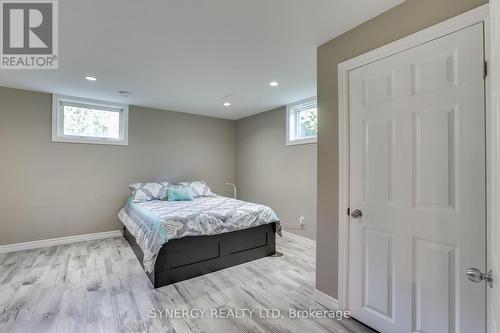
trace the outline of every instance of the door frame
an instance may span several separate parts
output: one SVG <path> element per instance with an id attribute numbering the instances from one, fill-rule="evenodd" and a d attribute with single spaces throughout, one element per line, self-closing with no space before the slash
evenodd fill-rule
<path id="1" fill-rule="evenodd" d="M 484 53 L 486 62 L 490 64 L 490 44 L 489 3 L 469 11 L 393 42 L 338 64 L 338 96 L 339 100 L 338 111 L 339 150 L 338 154 L 339 162 L 339 222 L 338 287 L 338 303 L 340 309 L 348 309 L 349 271 L 349 218 L 347 214 L 350 202 L 350 167 L 349 160 L 350 156 L 349 89 L 349 72 L 355 69 L 401 52 L 479 23 L 484 23 Z M 496 118 L 491 111 L 490 72 L 485 80 L 485 99 L 486 147 L 487 165 L 486 175 L 487 179 L 494 179 L 500 176 L 500 172 L 497 172 L 495 154 L 496 142 L 495 138 L 500 137 L 500 130 L 493 125 Z M 486 230 L 490 230 L 493 218 L 492 216 L 495 193 L 493 186 L 493 182 L 487 181 L 487 194 L 486 199 L 487 203 Z M 490 245 L 487 244 L 486 258 L 488 267 L 490 267 L 489 263 L 491 251 Z"/>

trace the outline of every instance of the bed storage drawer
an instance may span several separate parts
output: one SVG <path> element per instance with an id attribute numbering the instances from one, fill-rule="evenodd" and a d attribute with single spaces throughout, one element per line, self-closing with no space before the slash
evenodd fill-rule
<path id="1" fill-rule="evenodd" d="M 171 252 L 167 252 L 168 259 L 166 263 L 167 269 L 173 269 L 192 264 L 216 258 L 220 257 L 220 247 L 216 244 L 212 244 L 209 246 L 204 246 L 197 248 L 186 249 L 181 251 Z"/>
<path id="2" fill-rule="evenodd" d="M 230 238 L 221 242 L 221 255 L 229 255 L 244 251 L 261 247 L 268 245 L 270 236 L 268 232 L 262 232 L 259 230 L 248 229 L 244 230 L 241 230 L 239 237 Z"/>

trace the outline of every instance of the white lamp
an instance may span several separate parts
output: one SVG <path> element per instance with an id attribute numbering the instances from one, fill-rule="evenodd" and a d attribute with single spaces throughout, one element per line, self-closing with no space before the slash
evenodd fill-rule
<path id="1" fill-rule="evenodd" d="M 236 200 L 237 198 L 237 189 L 235 184 L 231 183 L 225 183 L 225 184 L 233 187 L 233 196 Z"/>

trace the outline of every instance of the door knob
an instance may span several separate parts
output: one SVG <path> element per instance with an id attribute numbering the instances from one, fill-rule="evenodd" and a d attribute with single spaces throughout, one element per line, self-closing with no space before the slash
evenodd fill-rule
<path id="1" fill-rule="evenodd" d="M 473 282 L 478 283 L 484 280 L 487 282 L 490 287 L 492 287 L 493 281 L 493 274 L 492 270 L 488 271 L 488 273 L 483 273 L 478 269 L 473 267 L 468 269 L 467 268 L 466 275 L 469 280 Z"/>
<path id="2" fill-rule="evenodd" d="M 361 218 L 362 216 L 362 211 L 358 209 L 354 209 L 351 213 L 351 217 L 354 218 Z"/>

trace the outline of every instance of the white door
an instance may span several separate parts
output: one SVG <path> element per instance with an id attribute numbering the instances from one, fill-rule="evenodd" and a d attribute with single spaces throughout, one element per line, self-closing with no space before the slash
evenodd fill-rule
<path id="1" fill-rule="evenodd" d="M 485 271 L 485 201 L 485 119 L 483 65 L 483 24 L 478 24 L 356 69 L 349 73 L 350 99 L 350 155 L 351 213 L 358 208 L 363 214 L 358 218 L 350 217 L 349 306 L 353 317 L 382 332 L 403 333 L 407 332 L 436 333 L 454 332 L 471 333 L 485 332 L 485 283 L 473 283 L 466 278 L 465 272 L 470 266 Z"/>

